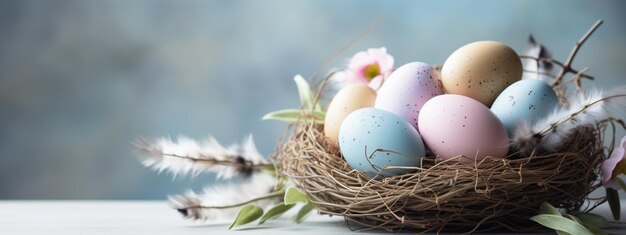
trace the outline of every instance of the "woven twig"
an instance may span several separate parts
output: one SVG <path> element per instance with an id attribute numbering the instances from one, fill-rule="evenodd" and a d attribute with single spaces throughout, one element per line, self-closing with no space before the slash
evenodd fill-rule
<path id="1" fill-rule="evenodd" d="M 580 210 L 590 192 L 599 186 L 594 184 L 598 175 L 597 168 L 608 152 L 603 146 L 602 134 L 606 126 L 604 121 L 595 128 L 582 128 L 569 138 L 558 152 L 540 155 L 520 156 L 514 153 L 504 159 L 487 158 L 479 162 L 467 164 L 456 160 L 438 161 L 433 156 L 423 158 L 422 167 L 414 167 L 414 173 L 385 178 L 381 181 L 371 179 L 359 172 L 350 168 L 340 153 L 336 145 L 328 142 L 319 126 L 305 125 L 294 126 L 294 133 L 278 151 L 275 157 L 280 173 L 291 178 L 298 187 L 305 191 L 320 213 L 344 216 L 351 226 L 360 229 L 383 229 L 387 230 L 414 229 L 428 231 L 445 229 L 471 231 L 504 228 L 516 231 L 539 230 L 538 226 L 527 219 L 536 214 L 543 201 L 571 211 Z"/>

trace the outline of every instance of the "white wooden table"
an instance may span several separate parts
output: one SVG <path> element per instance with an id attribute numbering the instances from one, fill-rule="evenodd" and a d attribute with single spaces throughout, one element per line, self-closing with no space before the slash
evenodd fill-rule
<path id="1" fill-rule="evenodd" d="M 229 232 L 227 228 L 230 221 L 221 221 L 197 223 L 185 220 L 164 201 L 0 201 L 0 234 L 62 234 L 66 235 L 81 234 L 173 234 L 181 235 L 192 234 L 212 235 L 217 234 L 283 234 L 287 233 L 308 234 L 356 234 L 343 225 L 343 218 L 314 215 L 310 217 L 302 224 L 294 224 L 285 217 L 265 224 L 260 227 L 253 227 Z M 607 230 L 615 234 L 626 234 L 626 225 L 619 225 Z M 601 207 L 596 211 L 606 216 L 610 214 L 607 207 Z M 383 232 L 368 232 L 369 235 Z M 626 218 L 626 211 L 622 214 L 622 218 Z M 626 205 L 626 201 L 622 201 L 622 205 Z"/>

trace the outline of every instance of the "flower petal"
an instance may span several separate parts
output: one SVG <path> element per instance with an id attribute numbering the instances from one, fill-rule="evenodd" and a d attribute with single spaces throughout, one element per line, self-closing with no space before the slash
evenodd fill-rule
<path id="1" fill-rule="evenodd" d="M 379 64 L 381 73 L 385 73 L 393 69 L 394 62 L 394 58 L 390 55 L 388 54 L 386 48 L 384 47 L 380 47 L 382 48 L 372 48 L 368 49 L 368 53 L 371 57 L 375 59 L 378 64 Z"/>
<path id="2" fill-rule="evenodd" d="M 376 63 L 376 59 L 364 51 L 362 51 L 357 53 L 352 57 L 348 66 L 349 69 L 354 71 L 358 71 L 362 69 L 366 66 L 372 64 Z"/>
<path id="3" fill-rule="evenodd" d="M 616 189 L 620 189 L 619 185 L 613 181 L 612 176 L 613 171 L 620 161 L 626 159 L 625 151 L 626 145 L 626 136 L 624 136 L 621 141 L 620 145 L 614 149 L 609 158 L 604 161 L 601 165 L 602 184 L 606 187 Z"/>
<path id="4" fill-rule="evenodd" d="M 383 80 L 383 76 L 378 76 L 374 78 L 368 83 L 369 87 L 376 91 L 382 86 Z"/>
<path id="5" fill-rule="evenodd" d="M 350 80 L 354 82 L 360 82 L 367 83 L 371 81 L 365 73 L 367 67 L 374 64 L 378 66 L 379 73 L 384 75 L 388 75 L 393 69 L 394 60 L 392 56 L 388 54 L 385 46 L 380 48 L 369 48 L 368 50 L 359 52 L 354 55 L 351 59 L 349 63 L 348 68 L 351 73 Z"/>

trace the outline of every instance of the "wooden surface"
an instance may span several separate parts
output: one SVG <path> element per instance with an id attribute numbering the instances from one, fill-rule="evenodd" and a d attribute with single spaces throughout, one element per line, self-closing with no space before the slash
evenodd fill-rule
<path id="1" fill-rule="evenodd" d="M 281 218 L 275 221 L 271 221 L 260 227 L 249 227 L 235 231 L 226 230 L 230 221 L 223 221 L 198 223 L 185 220 L 163 201 L 0 201 L 0 234 L 62 234 L 66 235 L 79 234 L 174 234 L 178 235 L 195 234 L 209 235 L 218 234 L 283 234 L 287 233 L 296 234 L 357 234 L 348 229 L 343 223 L 343 219 L 339 217 L 320 216 L 316 214 L 311 216 L 302 224 L 294 224 L 286 218 Z M 607 230 L 614 234 L 626 234 L 626 225 L 619 225 Z M 604 215 L 610 215 L 607 207 L 600 207 L 597 212 Z M 382 233 L 378 232 L 367 232 L 367 234 Z M 622 205 L 626 205 L 626 201 L 622 201 Z M 626 218 L 626 212 L 621 217 Z"/>

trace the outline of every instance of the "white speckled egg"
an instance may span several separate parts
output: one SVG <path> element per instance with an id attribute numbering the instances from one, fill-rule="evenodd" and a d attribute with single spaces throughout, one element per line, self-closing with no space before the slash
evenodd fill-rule
<path id="1" fill-rule="evenodd" d="M 410 173 L 409 169 L 393 169 L 384 167 L 420 167 L 421 159 L 425 154 L 425 148 L 418 131 L 401 117 L 390 112 L 374 108 L 363 108 L 353 112 L 346 117 L 340 128 L 339 135 L 339 142 L 340 150 L 348 164 L 354 169 L 362 172 L 371 177 L 381 178 L 401 174 Z"/>
<path id="2" fill-rule="evenodd" d="M 395 70 L 383 84 L 379 91 L 374 107 L 394 113 L 402 117 L 417 129 L 418 125 L 419 112 L 425 102 L 435 96 L 443 94 L 442 88 L 438 79 L 438 74 L 427 64 L 420 62 L 413 62 L 404 65 Z"/>
<path id="3" fill-rule="evenodd" d="M 464 156 L 463 160 L 468 161 L 481 160 L 488 156 L 497 157 L 506 157 L 509 146 L 508 133 L 498 118 L 485 106 L 481 103 L 471 98 L 459 95 L 449 94 L 445 94 L 431 99 L 422 107 L 419 120 L 419 131 L 425 143 L 430 150 L 439 157 L 445 159 L 449 159 L 460 155 Z"/>
<path id="4" fill-rule="evenodd" d="M 443 65 L 441 73 L 441 82 L 446 93 L 464 95 L 479 101 L 489 107 L 500 93 L 508 86 L 522 78 L 522 64 L 520 58 L 514 50 L 505 44 L 493 41 L 478 41 L 466 45 L 456 50 L 449 56 Z"/>
<path id="5" fill-rule="evenodd" d="M 513 134 L 515 129 L 522 121 L 533 122 L 550 114 L 558 105 L 558 99 L 553 89 L 544 81 L 532 79 L 528 79 L 518 81 L 505 89 L 496 99 L 491 108 L 492 112 L 500 119 L 508 131 L 509 135 Z"/>
<path id="6" fill-rule="evenodd" d="M 338 143 L 338 135 L 341 124 L 345 118 L 347 116 L 352 112 L 361 108 L 373 106 L 376 98 L 376 92 L 367 85 L 358 83 L 360 84 L 352 84 L 341 89 L 333 98 L 330 103 L 326 112 L 324 130 L 325 135 L 334 143 Z"/>

